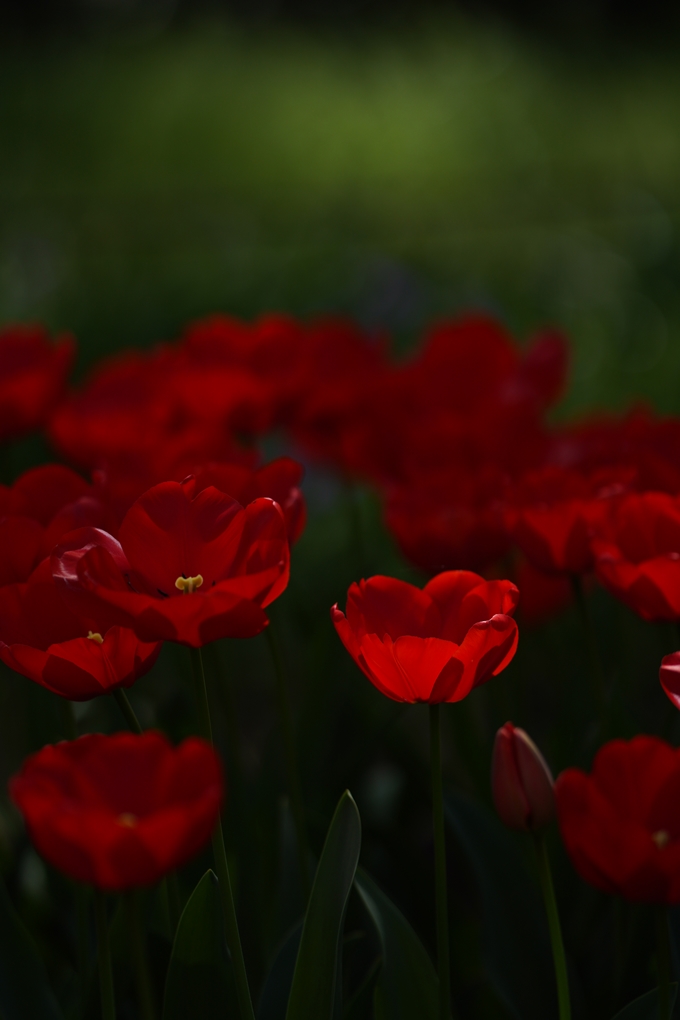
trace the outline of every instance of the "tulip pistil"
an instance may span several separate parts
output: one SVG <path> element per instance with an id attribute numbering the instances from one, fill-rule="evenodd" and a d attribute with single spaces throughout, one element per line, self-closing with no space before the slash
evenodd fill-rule
<path id="1" fill-rule="evenodd" d="M 661 849 L 665 847 L 669 843 L 670 839 L 669 833 L 665 830 L 660 830 L 652 834 L 652 839 L 658 848 Z"/>
<path id="2" fill-rule="evenodd" d="M 130 813 L 123 813 L 118 816 L 117 821 L 120 826 L 127 828 L 132 828 L 136 827 L 137 823 L 137 818 L 134 814 Z"/>
<path id="3" fill-rule="evenodd" d="M 98 632 L 94 632 L 89 629 L 87 636 L 88 639 L 93 641 L 101 646 L 103 643 L 103 639 L 102 635 Z"/>
<path id="4" fill-rule="evenodd" d="M 182 575 L 175 580 L 175 587 L 185 594 L 190 594 L 192 593 L 203 584 L 203 578 L 201 574 L 198 574 L 192 577 L 186 577 Z"/>

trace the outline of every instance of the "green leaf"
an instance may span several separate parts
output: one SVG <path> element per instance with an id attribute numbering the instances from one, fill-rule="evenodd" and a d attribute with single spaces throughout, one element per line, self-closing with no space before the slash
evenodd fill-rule
<path id="1" fill-rule="evenodd" d="M 49 984 L 44 965 L 30 936 L 14 910 L 4 885 L 0 881 L 0 1015 L 3 1020 L 63 1020 L 63 1015 Z"/>
<path id="2" fill-rule="evenodd" d="M 288 1001 L 290 994 L 302 932 L 303 922 L 301 921 L 290 932 L 279 948 L 268 974 L 261 995 L 257 1014 L 258 1020 L 285 1020 Z"/>
<path id="3" fill-rule="evenodd" d="M 228 1013 L 228 1003 L 230 996 L 230 964 L 224 934 L 217 878 L 209 869 L 194 890 L 181 916 L 174 942 L 165 985 L 163 1020 L 223 1020 Z"/>
<path id="4" fill-rule="evenodd" d="M 342 931 L 347 900 L 353 883 L 361 846 L 361 824 L 358 810 L 350 792 L 346 791 L 341 798 L 330 825 L 313 884 L 303 929 L 286 1016 L 286 1020 L 332 1020 L 336 1006 L 336 983 Z"/>
<path id="5" fill-rule="evenodd" d="M 364 871 L 359 869 L 355 878 L 355 887 L 375 926 L 382 948 L 382 965 L 375 994 L 380 1004 L 380 1015 L 387 1020 L 410 1020 L 416 1016 L 421 1020 L 437 1020 L 439 1013 L 438 981 L 435 969 L 424 947 L 407 921 L 397 908 Z"/>
<path id="6" fill-rule="evenodd" d="M 482 952 L 486 972 L 498 997 L 517 1020 L 546 1020 L 557 1016 L 556 988 L 547 921 L 537 882 L 528 871 L 516 838 L 487 809 L 459 794 L 449 794 L 446 798 L 446 818 L 454 831 L 476 877 L 482 902 Z"/>
<path id="7" fill-rule="evenodd" d="M 622 1010 L 616 1014 L 613 1020 L 658 1020 L 659 1014 L 658 993 L 658 989 L 656 988 L 631 1002 Z M 678 985 L 674 983 L 671 987 L 671 1011 L 675 1003 Z"/>

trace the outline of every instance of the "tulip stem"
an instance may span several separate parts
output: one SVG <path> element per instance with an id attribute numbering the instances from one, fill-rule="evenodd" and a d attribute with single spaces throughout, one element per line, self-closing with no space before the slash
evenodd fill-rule
<path id="1" fill-rule="evenodd" d="M 72 741 L 77 739 L 78 734 L 73 702 L 68 699 L 61 698 L 62 710 L 63 729 L 67 740 Z"/>
<path id="2" fill-rule="evenodd" d="M 112 695 L 118 706 L 130 730 L 134 733 L 141 735 L 143 730 L 128 698 L 124 691 L 120 688 L 117 688 L 112 691 Z"/>
<path id="3" fill-rule="evenodd" d="M 116 1013 L 110 951 L 106 896 L 101 890 L 94 889 L 94 897 L 95 917 L 97 936 L 101 1004 L 102 1008 L 102 1020 L 116 1020 Z"/>
<path id="4" fill-rule="evenodd" d="M 232 960 L 238 1002 L 242 1020 L 255 1020 L 238 925 L 221 821 L 219 819 L 212 836 L 213 852 L 225 927 L 225 933 Z M 209 705 L 201 650 L 191 648 L 191 657 L 201 734 L 212 745 L 213 741 Z"/>
<path id="5" fill-rule="evenodd" d="M 308 901 L 311 888 L 311 881 L 304 807 L 302 795 L 289 693 L 279 646 L 271 622 L 265 631 L 273 663 L 276 682 L 276 693 L 283 739 L 288 791 L 296 831 L 298 855 L 302 890 L 305 905 Z"/>
<path id="6" fill-rule="evenodd" d="M 433 823 L 435 858 L 435 883 L 437 950 L 439 984 L 440 1020 L 450 1020 L 451 1013 L 450 964 L 447 881 L 442 774 L 440 704 L 429 705 Z"/>
<path id="7" fill-rule="evenodd" d="M 89 971 L 89 959 L 90 955 L 89 942 L 88 905 L 86 888 L 77 881 L 74 892 L 75 898 L 77 929 L 77 957 L 81 1007 L 84 1012 L 87 995 Z"/>
<path id="8" fill-rule="evenodd" d="M 545 838 L 542 833 L 535 833 L 534 838 L 539 879 L 547 916 L 556 978 L 559 1013 L 559 1020 L 571 1020 L 570 994 L 565 954 L 560 921 L 554 890 L 550 865 Z"/>
<path id="9" fill-rule="evenodd" d="M 144 1020 L 155 1020 L 156 1014 L 153 991 L 149 970 L 146 941 L 144 929 L 141 916 L 139 894 L 138 890 L 131 890 L 124 894 L 123 898 L 136 974 L 137 989 L 140 1009 L 140 1017 Z"/>
<path id="10" fill-rule="evenodd" d="M 571 578 L 573 590 L 585 636 L 590 660 L 591 676 L 600 717 L 601 738 L 605 739 L 608 726 L 608 716 L 607 699 L 603 666 L 593 625 L 583 587 L 582 576 L 574 574 Z"/>
<path id="11" fill-rule="evenodd" d="M 659 1020 L 671 1020 L 671 964 L 667 909 L 665 905 L 657 905 L 655 909 L 655 920 L 657 947 L 657 955 Z"/>

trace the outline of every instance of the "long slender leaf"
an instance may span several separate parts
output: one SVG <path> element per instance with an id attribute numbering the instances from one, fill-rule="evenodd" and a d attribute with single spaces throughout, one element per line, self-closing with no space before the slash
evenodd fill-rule
<path id="1" fill-rule="evenodd" d="M 556 989 L 547 922 L 537 883 L 531 878 L 515 839 L 489 811 L 459 794 L 448 794 L 446 800 L 446 817 L 468 859 L 477 880 L 482 902 L 482 950 L 486 971 L 497 995 L 517 1020 L 549 1020 L 557 1016 Z"/>
<path id="2" fill-rule="evenodd" d="M 63 1020 L 63 1015 L 49 984 L 43 963 L 30 936 L 14 910 L 4 885 L 0 881 L 0 1017 L 4 1020 Z"/>
<path id="3" fill-rule="evenodd" d="M 346 791 L 341 798 L 331 822 L 317 870 L 304 923 L 287 1012 L 285 1020 L 332 1020 L 336 1006 L 336 988 L 339 952 L 346 905 L 355 875 L 361 844 L 361 824 L 358 810 L 350 792 Z"/>
<path id="4" fill-rule="evenodd" d="M 421 1020 L 438 1020 L 438 979 L 432 963 L 424 947 L 407 921 L 398 909 L 363 870 L 359 869 L 355 878 L 355 886 L 375 926 L 382 948 L 382 965 L 376 989 L 380 1016 L 388 1020 L 410 1020 L 416 1016 Z"/>
<path id="5" fill-rule="evenodd" d="M 656 988 L 631 1002 L 622 1010 L 616 1014 L 613 1020 L 658 1020 L 659 1015 L 658 992 Z M 677 984 L 671 985 L 671 1008 L 673 1008 L 677 993 Z"/>
<path id="6" fill-rule="evenodd" d="M 261 995 L 257 1016 L 259 1020 L 285 1020 L 288 1002 L 290 994 L 302 932 L 303 922 L 301 921 L 291 931 L 278 950 L 268 974 Z"/>
<path id="7" fill-rule="evenodd" d="M 175 938 L 166 981 L 163 1012 L 163 1020 L 222 1020 L 229 1015 L 230 964 L 224 934 L 217 879 L 214 873 L 209 869 L 195 888 L 182 914 Z"/>

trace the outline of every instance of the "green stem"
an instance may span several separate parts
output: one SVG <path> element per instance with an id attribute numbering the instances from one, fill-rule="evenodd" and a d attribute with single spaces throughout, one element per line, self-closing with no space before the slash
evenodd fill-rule
<path id="1" fill-rule="evenodd" d="M 655 920 L 657 947 L 658 988 L 659 1020 L 671 1020 L 671 967 L 667 909 L 665 905 L 657 905 L 655 909 Z"/>
<path id="2" fill-rule="evenodd" d="M 152 985 L 149 970 L 145 934 L 141 916 L 139 894 L 138 890 L 132 890 L 123 894 L 122 898 L 127 919 L 132 954 L 134 959 L 141 1020 L 155 1020 L 156 1014 Z"/>
<path id="3" fill-rule="evenodd" d="M 544 834 L 536 833 L 534 837 L 539 878 L 542 893 L 548 921 L 556 978 L 559 1013 L 559 1020 L 571 1020 L 570 996 L 566 960 L 558 910 L 554 890 L 551 871 Z"/>
<path id="4" fill-rule="evenodd" d="M 582 579 L 580 575 L 571 575 L 571 581 L 576 603 L 582 623 L 588 649 L 594 693 L 600 717 L 601 738 L 605 739 L 608 726 L 608 714 L 606 690 L 603 666 L 595 633 L 584 592 Z"/>
<path id="5" fill-rule="evenodd" d="M 213 833 L 212 842 L 215 866 L 218 880 L 227 941 L 232 959 L 237 996 L 242 1020 L 255 1020 L 246 971 L 236 913 L 222 828 L 220 819 Z M 212 730 L 208 698 L 201 653 L 200 649 L 191 649 L 191 655 L 201 734 L 212 745 Z"/>
<path id="6" fill-rule="evenodd" d="M 271 623 L 265 631 L 274 667 L 277 701 L 283 738 L 287 783 L 297 840 L 298 857 L 303 895 L 305 904 L 308 900 L 311 888 L 311 880 L 306 826 L 291 707 L 281 653 Z"/>
<path id="7" fill-rule="evenodd" d="M 112 973 L 110 951 L 106 900 L 105 893 L 95 888 L 94 893 L 95 916 L 98 950 L 98 959 L 102 1013 L 102 1020 L 116 1020 L 116 1015 Z"/>
<path id="8" fill-rule="evenodd" d="M 435 859 L 435 882 L 437 949 L 440 1003 L 440 1020 L 450 1020 L 451 1012 L 450 966 L 447 880 L 442 776 L 440 705 L 432 703 L 429 707 L 433 820 Z"/>
<path id="9" fill-rule="evenodd" d="M 163 883 L 167 893 L 169 917 L 173 938 L 176 932 L 182 912 L 181 900 L 177 873 L 174 871 L 167 875 Z"/>
<path id="10" fill-rule="evenodd" d="M 130 730 L 134 733 L 141 735 L 143 730 L 128 698 L 124 691 L 120 688 L 116 688 L 112 691 L 112 695 L 118 706 Z"/>
<path id="11" fill-rule="evenodd" d="M 87 996 L 89 972 L 89 956 L 90 958 L 87 889 L 77 881 L 74 892 L 75 897 L 77 928 L 77 960 L 80 991 L 80 998 L 81 1010 L 84 1011 Z"/>

